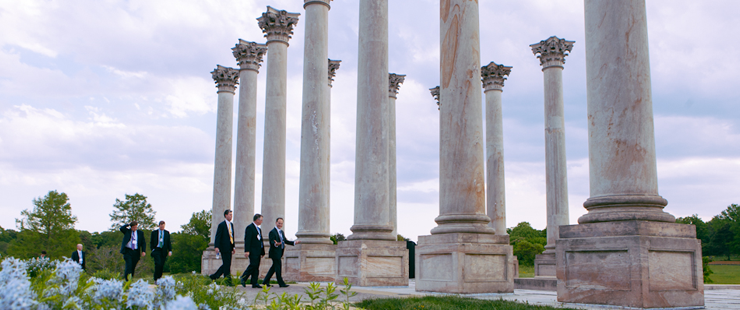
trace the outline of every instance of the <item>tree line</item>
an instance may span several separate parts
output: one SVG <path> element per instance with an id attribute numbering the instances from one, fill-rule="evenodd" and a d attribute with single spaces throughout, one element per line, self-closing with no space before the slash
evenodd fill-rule
<path id="1" fill-rule="evenodd" d="M 119 252 L 122 238 L 118 228 L 124 224 L 136 220 L 147 238 L 152 230 L 157 229 L 156 212 L 145 196 L 137 193 L 130 195 L 126 194 L 124 200 L 117 199 L 113 205 L 114 209 L 110 216 L 111 225 L 109 230 L 101 232 L 91 232 L 74 229 L 78 218 L 73 215 L 67 194 L 53 190 L 43 197 L 33 199 L 33 208 L 21 211 L 21 219 L 16 219 L 16 230 L 0 228 L 0 255 L 26 259 L 40 256 L 42 250 L 51 259 L 59 259 L 70 256 L 78 244 L 82 244 L 87 257 L 87 268 L 89 273 L 102 272 L 122 273 L 124 262 Z M 171 240 L 174 254 L 165 262 L 164 271 L 172 273 L 201 272 L 201 254 L 209 245 L 212 213 L 206 210 L 193 213 L 188 223 L 181 226 L 179 231 L 173 233 L 174 227 L 166 227 L 171 233 Z M 137 269 L 137 276 L 147 275 L 153 272 L 153 260 L 148 254 Z"/>

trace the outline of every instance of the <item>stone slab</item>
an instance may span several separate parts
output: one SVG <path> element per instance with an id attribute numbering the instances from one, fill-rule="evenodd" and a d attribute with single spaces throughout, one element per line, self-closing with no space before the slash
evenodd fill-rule
<path id="1" fill-rule="evenodd" d="M 336 245 L 330 244 L 299 244 L 286 250 L 283 261 L 283 277 L 286 281 L 309 282 L 331 282 L 335 281 L 336 275 Z"/>
<path id="2" fill-rule="evenodd" d="M 208 275 L 215 273 L 218 268 L 222 265 L 222 261 L 219 257 L 217 260 L 213 246 L 209 246 L 203 253 L 201 261 L 201 274 Z M 231 272 L 233 276 L 242 275 L 248 266 L 250 261 L 244 257 L 243 242 L 236 242 L 236 252 L 232 257 Z M 260 279 L 264 278 L 272 264 L 272 260 L 265 255 L 260 262 Z M 282 265 L 286 265 L 284 261 Z"/>
<path id="3" fill-rule="evenodd" d="M 534 271 L 536 277 L 550 277 L 555 278 L 556 274 L 556 258 L 555 251 L 551 253 L 545 253 L 536 255 L 534 263 Z"/>
<path id="4" fill-rule="evenodd" d="M 405 241 L 358 240 L 339 241 L 336 250 L 336 260 L 337 272 L 336 283 L 341 284 L 346 276 L 351 284 L 359 286 L 407 286 L 409 282 L 408 263 L 408 252 Z"/>
<path id="5" fill-rule="evenodd" d="M 470 293 L 511 293 L 514 289 L 514 264 L 513 248 L 508 243 L 508 235 L 498 235 L 462 233 L 425 236 L 420 236 L 416 251 L 416 291 L 424 291 L 463 294 Z"/>
<path id="6" fill-rule="evenodd" d="M 514 279 L 515 289 L 535 290 L 542 291 L 557 291 L 557 279 L 553 277 L 551 278 L 520 278 Z"/>
<path id="7" fill-rule="evenodd" d="M 702 274 L 701 245 L 697 239 L 690 237 L 695 228 L 691 225 L 637 221 L 615 223 L 596 223 L 568 226 L 561 226 L 561 234 L 556 246 L 558 289 L 558 302 L 599 304 L 643 308 L 687 307 L 704 306 L 704 290 Z M 641 236 L 638 232 L 646 233 Z"/>

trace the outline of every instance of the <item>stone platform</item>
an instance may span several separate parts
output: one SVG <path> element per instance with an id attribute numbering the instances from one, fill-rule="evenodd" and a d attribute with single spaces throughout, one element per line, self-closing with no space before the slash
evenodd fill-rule
<path id="1" fill-rule="evenodd" d="M 286 250 L 283 261 L 283 277 L 285 281 L 310 282 L 331 282 L 335 281 L 336 269 L 336 245 L 332 244 L 305 244 L 301 243 Z"/>
<path id="2" fill-rule="evenodd" d="M 545 253 L 536 255 L 534 262 L 534 272 L 536 277 L 556 277 L 556 254 L 553 249 L 549 254 L 546 250 Z"/>
<path id="3" fill-rule="evenodd" d="M 220 258 L 216 259 L 216 254 L 212 245 L 211 244 L 203 253 L 201 261 L 201 274 L 206 275 L 210 275 L 216 272 L 217 269 L 222 265 L 222 261 Z M 244 252 L 243 243 L 237 241 L 236 246 L 236 252 L 232 256 L 231 272 L 233 277 L 234 276 L 243 274 L 249 264 L 249 260 L 244 257 Z M 261 260 L 260 265 L 260 279 L 264 279 L 272 264 L 272 260 L 265 255 Z M 285 268 L 285 261 L 283 261 L 283 265 Z"/>
<path id="4" fill-rule="evenodd" d="M 557 291 L 557 279 L 553 277 L 554 278 L 518 278 L 514 279 L 515 287 L 517 289 L 533 290 L 552 291 L 554 292 Z"/>
<path id="5" fill-rule="evenodd" d="M 503 235 L 464 233 L 452 233 L 426 236 L 420 236 L 416 251 L 416 291 L 424 291 L 463 294 L 464 293 L 510 293 L 514 291 L 515 262 L 513 254 L 513 248 L 509 244 L 509 235 Z"/>
<path id="6" fill-rule="evenodd" d="M 337 272 L 336 283 L 343 283 L 343 279 L 347 277 L 351 284 L 359 286 L 407 286 L 409 282 L 408 273 L 408 252 L 405 241 L 359 240 L 339 241 L 336 250 Z"/>

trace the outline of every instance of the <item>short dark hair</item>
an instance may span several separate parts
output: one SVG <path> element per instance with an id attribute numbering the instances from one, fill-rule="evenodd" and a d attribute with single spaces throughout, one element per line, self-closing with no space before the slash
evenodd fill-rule
<path id="1" fill-rule="evenodd" d="M 253 221 L 255 221 L 263 217 L 261 214 L 255 214 L 253 217 Z"/>
<path id="2" fill-rule="evenodd" d="M 48 253 L 44 250 L 42 250 L 41 253 L 42 254 L 46 255 Z"/>
<path id="3" fill-rule="evenodd" d="M 134 222 L 133 220 L 130 224 L 130 226 L 137 226 L 138 224 L 138 222 L 134 220 Z"/>
<path id="4" fill-rule="evenodd" d="M 275 222 L 277 223 L 278 220 L 284 220 L 282 217 L 278 217 Z"/>
<path id="5" fill-rule="evenodd" d="M 228 209 L 226 210 L 225 210 L 223 215 L 225 216 L 232 212 L 232 210 Z"/>
<path id="6" fill-rule="evenodd" d="M 159 220 L 159 225 L 165 224 L 165 221 L 161 220 L 160 222 Z"/>

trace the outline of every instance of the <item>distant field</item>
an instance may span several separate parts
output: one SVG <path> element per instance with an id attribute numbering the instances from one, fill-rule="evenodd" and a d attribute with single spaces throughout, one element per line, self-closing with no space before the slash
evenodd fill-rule
<path id="1" fill-rule="evenodd" d="M 520 265 L 519 268 L 519 277 L 522 278 L 534 278 L 534 266 L 526 266 Z"/>
<path id="2" fill-rule="evenodd" d="M 740 284 L 740 265 L 710 265 L 710 269 L 714 272 L 709 278 L 714 282 L 710 284 Z"/>

